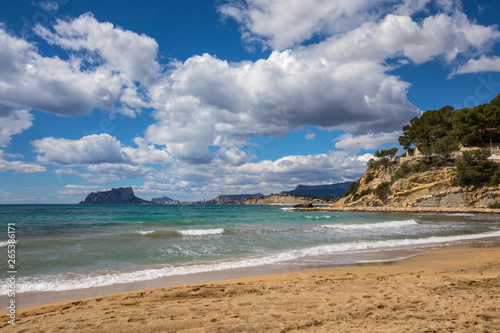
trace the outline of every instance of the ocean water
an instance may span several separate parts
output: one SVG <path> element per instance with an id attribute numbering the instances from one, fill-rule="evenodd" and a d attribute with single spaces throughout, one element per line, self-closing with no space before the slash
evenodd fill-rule
<path id="1" fill-rule="evenodd" d="M 70 290 L 131 282 L 152 280 L 156 278 L 229 269 L 267 265 L 327 266 L 382 260 L 395 260 L 414 254 L 416 250 L 467 242 L 490 242 L 500 240 L 500 219 L 498 215 L 460 214 L 441 215 L 335 212 L 292 212 L 288 207 L 187 205 L 183 206 L 154 205 L 0 205 L 0 222 L 3 231 L 0 235 L 0 248 L 4 250 L 4 259 L 0 262 L 4 272 L 8 272 L 7 259 L 7 223 L 15 223 L 16 241 L 17 292 Z M 7 295 L 7 284 L 0 286 L 0 295 Z"/>

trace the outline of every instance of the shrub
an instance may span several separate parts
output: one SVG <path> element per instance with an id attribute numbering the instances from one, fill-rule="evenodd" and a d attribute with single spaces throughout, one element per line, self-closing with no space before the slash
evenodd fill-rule
<path id="1" fill-rule="evenodd" d="M 390 186 L 390 183 L 388 182 L 384 182 L 380 184 L 379 184 L 373 192 L 376 195 L 380 197 L 386 195 L 388 190 Z"/>
<path id="2" fill-rule="evenodd" d="M 403 162 L 400 167 L 394 174 L 391 179 L 393 182 L 397 180 L 402 179 L 409 175 L 412 171 L 412 169 L 409 165 L 408 162 Z"/>
<path id="3" fill-rule="evenodd" d="M 493 180 L 498 181 L 498 170 L 499 166 L 494 162 L 487 159 L 491 154 L 489 150 L 484 148 L 476 150 L 464 152 L 462 158 L 456 162 L 456 169 L 457 179 L 454 185 L 465 186 L 479 186 L 484 185 Z"/>
<path id="4" fill-rule="evenodd" d="M 355 181 L 351 183 L 350 187 L 347 192 L 342 196 L 345 197 L 352 194 L 356 193 L 359 187 L 359 183 Z"/>

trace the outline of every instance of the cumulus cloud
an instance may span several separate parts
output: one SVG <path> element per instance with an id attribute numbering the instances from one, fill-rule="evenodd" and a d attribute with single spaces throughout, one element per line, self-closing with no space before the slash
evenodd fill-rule
<path id="1" fill-rule="evenodd" d="M 55 33 L 40 25 L 35 28 L 36 33 L 52 44 L 58 45 L 67 50 L 76 51 L 84 50 L 98 55 L 111 68 L 126 74 L 130 79 L 144 83 L 153 83 L 159 69 L 159 65 L 156 60 L 158 49 L 158 43 L 152 38 L 119 28 L 108 22 L 102 23 L 97 21 L 92 14 L 88 13 L 70 21 L 58 20 L 53 28 Z M 98 59 L 92 59 L 97 62 Z"/>
<path id="2" fill-rule="evenodd" d="M 398 15 L 409 16 L 423 12 L 432 4 L 443 13 L 460 12 L 460 3 L 454 0 L 359 0 L 346 1 L 336 0 L 304 0 L 300 1 L 278 0 L 238 0 L 228 2 L 218 7 L 219 12 L 225 17 L 232 18 L 241 25 L 243 41 L 251 44 L 257 42 L 276 50 L 282 50 L 299 45 L 315 36 L 321 37 L 341 34 L 353 30 L 365 22 L 375 22 L 383 18 L 388 12 Z"/>
<path id="3" fill-rule="evenodd" d="M 164 150 L 158 150 L 152 145 L 148 145 L 144 139 L 136 137 L 135 142 L 138 148 L 128 147 L 123 147 L 120 141 L 108 134 L 102 134 L 98 135 L 94 134 L 82 138 L 78 140 L 73 140 L 49 137 L 33 141 L 34 151 L 38 153 L 37 160 L 42 163 L 63 165 L 128 164 L 168 164 L 172 162 L 171 156 Z"/>
<path id="4" fill-rule="evenodd" d="M 454 74 L 464 74 L 468 73 L 487 72 L 500 72 L 500 57 L 495 56 L 491 57 L 487 57 L 483 55 L 478 59 L 471 59 L 465 64 L 457 69 Z"/>
<path id="5" fill-rule="evenodd" d="M 256 136 L 278 137 L 306 125 L 319 126 L 325 128 L 340 128 L 351 133 L 382 130 L 395 130 L 421 112 L 407 100 L 406 95 L 409 84 L 392 75 L 387 75 L 385 66 L 369 61 L 342 63 L 329 61 L 306 50 L 298 51 L 287 50 L 282 52 L 275 51 L 267 58 L 255 62 L 229 63 L 207 54 L 191 58 L 176 67 L 172 74 L 152 91 L 151 97 L 156 109 L 153 115 L 157 121 L 146 130 L 146 139 L 155 144 L 166 145 L 173 156 L 188 163 L 211 163 L 213 156 L 208 149 L 209 145 L 231 148 L 247 145 L 249 139 Z"/>
<path id="6" fill-rule="evenodd" d="M 0 150 L 0 172 L 11 170 L 17 173 L 38 173 L 47 171 L 45 167 L 34 163 L 26 163 L 22 161 L 16 160 L 14 161 L 6 159 L 12 156 L 10 156 L 2 150 Z"/>
<path id="7" fill-rule="evenodd" d="M 312 37 L 316 34 L 331 34 L 335 32 L 342 32 L 353 28 L 360 22 L 377 18 L 377 6 L 393 2 L 392 0 L 354 0 L 348 1 L 314 0 L 291 1 L 287 0 L 248 0 L 244 1 L 230 1 L 217 9 L 223 15 L 234 19 L 241 24 L 243 31 L 243 38 L 248 42 L 259 41 L 268 45 L 273 49 L 282 50 L 286 48 L 295 46 Z"/>
<path id="8" fill-rule="evenodd" d="M 348 151 L 353 154 L 356 154 L 363 149 L 375 149 L 381 146 L 386 143 L 397 143 L 400 135 L 402 134 L 401 131 L 397 131 L 390 133 L 371 133 L 364 135 L 357 136 L 345 135 L 342 137 L 340 137 L 335 141 L 340 140 L 334 144 L 336 148 L 341 149 Z"/>
<path id="9" fill-rule="evenodd" d="M 12 135 L 18 134 L 31 127 L 32 125 L 33 117 L 28 111 L 24 110 L 19 110 L 17 111 L 10 111 L 3 114 L 0 110 L 0 147 L 7 147 L 10 143 Z"/>

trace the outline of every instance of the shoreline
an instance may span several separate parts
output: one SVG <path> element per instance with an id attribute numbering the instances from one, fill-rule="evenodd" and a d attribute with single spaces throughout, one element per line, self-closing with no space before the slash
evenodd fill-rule
<path id="1" fill-rule="evenodd" d="M 431 250 L 417 256 L 393 262 L 362 264 L 350 266 L 319 268 L 209 282 L 202 282 L 139 290 L 37 305 L 17 309 L 19 328 L 53 331 L 75 330 L 119 332 L 126 328 L 132 331 L 176 331 L 180 330 L 205 331 L 248 329 L 273 331 L 301 329 L 316 331 L 355 331 L 361 329 L 369 331 L 403 331 L 404 326 L 414 331 L 426 328 L 452 328 L 456 331 L 474 329 L 493 330 L 500 327 L 500 243 L 472 243 Z M 0 327 L 6 327 L 6 311 L 1 311 L 3 321 Z"/>
<path id="2" fill-rule="evenodd" d="M 441 207 L 389 207 L 385 206 L 381 207 L 367 207 L 363 206 L 351 207 L 335 207 L 329 206 L 327 207 L 301 208 L 293 209 L 291 210 L 296 212 L 315 211 L 359 212 L 369 212 L 400 213 L 434 213 L 441 214 L 439 213 L 458 214 L 500 214 L 500 209 L 484 208 L 463 208 Z"/>

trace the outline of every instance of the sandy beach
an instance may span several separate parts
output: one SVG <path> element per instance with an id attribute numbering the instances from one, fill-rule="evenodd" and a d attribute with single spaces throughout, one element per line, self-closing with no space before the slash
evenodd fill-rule
<path id="1" fill-rule="evenodd" d="M 15 328 L 7 323 L 7 312 L 2 312 L 1 330 L 23 332 L 279 332 L 296 331 L 335 332 L 500 332 L 500 246 L 477 244 L 467 248 L 451 248 L 434 250 L 419 256 L 396 262 L 318 269 L 223 281 L 150 289 L 34 306 L 17 309 Z"/>

